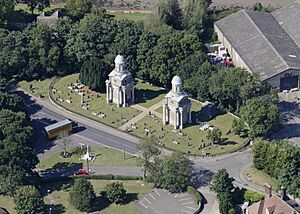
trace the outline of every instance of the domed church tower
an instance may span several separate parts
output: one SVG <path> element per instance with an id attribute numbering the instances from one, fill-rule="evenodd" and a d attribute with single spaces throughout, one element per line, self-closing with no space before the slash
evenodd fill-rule
<path id="1" fill-rule="evenodd" d="M 188 98 L 188 94 L 182 90 L 182 81 L 180 77 L 176 75 L 177 76 L 174 76 L 171 82 L 172 84 L 172 89 L 165 97 L 164 103 L 162 107 L 163 107 L 163 123 L 164 125 L 169 124 L 173 125 L 175 129 L 179 129 L 177 128 L 183 129 L 184 125 L 188 123 L 191 123 L 191 102 Z"/>
<path id="2" fill-rule="evenodd" d="M 126 69 L 125 64 L 125 59 L 122 55 L 118 55 L 115 59 L 115 67 L 113 71 L 108 75 L 109 79 L 107 80 L 106 81 L 106 85 L 107 103 L 113 103 L 117 104 L 118 107 L 125 107 L 129 104 L 134 102 L 134 80 L 132 77 L 130 72 Z"/>

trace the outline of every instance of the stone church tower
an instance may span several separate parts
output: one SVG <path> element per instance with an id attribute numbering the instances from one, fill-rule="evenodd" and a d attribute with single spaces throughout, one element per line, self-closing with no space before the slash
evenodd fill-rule
<path id="1" fill-rule="evenodd" d="M 114 103 L 119 107 L 125 107 L 129 104 L 134 102 L 134 80 L 132 77 L 130 72 L 126 69 L 125 64 L 125 60 L 123 56 L 119 55 L 115 58 L 115 67 L 113 71 L 108 75 L 109 79 L 107 80 L 106 81 L 106 92 L 107 98 L 106 96 L 107 103 Z"/>
<path id="2" fill-rule="evenodd" d="M 177 76 L 174 76 L 171 83 L 172 83 L 172 89 L 165 97 L 164 103 L 162 107 L 163 107 L 163 123 L 164 125 L 169 124 L 173 125 L 175 129 L 179 129 L 177 128 L 183 129 L 184 125 L 188 123 L 191 123 L 191 102 L 188 98 L 188 94 L 182 90 L 182 81 L 180 77 L 176 75 Z"/>

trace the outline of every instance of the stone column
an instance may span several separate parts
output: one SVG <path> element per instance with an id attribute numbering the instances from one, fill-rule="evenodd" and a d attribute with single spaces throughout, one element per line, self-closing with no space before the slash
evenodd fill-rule
<path id="1" fill-rule="evenodd" d="M 126 91 L 125 86 L 122 91 L 123 93 L 123 107 L 126 107 Z"/>
<path id="2" fill-rule="evenodd" d="M 109 100 L 110 97 L 110 92 L 109 83 L 110 82 L 106 81 L 106 99 L 108 105 L 109 103 L 110 98 Z"/>
<path id="3" fill-rule="evenodd" d="M 174 124 L 174 128 L 176 131 L 177 127 L 177 108 L 174 112 L 174 122 L 173 120 Z"/>
<path id="4" fill-rule="evenodd" d="M 163 125 L 166 125 L 166 105 L 164 104 L 162 105 L 163 111 Z"/>
<path id="5" fill-rule="evenodd" d="M 117 106 L 120 107 L 120 89 L 118 86 L 117 93 Z"/>
<path id="6" fill-rule="evenodd" d="M 183 129 L 183 109 L 181 108 L 179 109 L 180 117 L 180 129 Z"/>
<path id="7" fill-rule="evenodd" d="M 113 88 L 111 85 L 109 88 L 109 93 L 110 97 L 109 95 L 109 101 L 111 102 L 113 99 Z"/>
<path id="8" fill-rule="evenodd" d="M 176 118 L 177 124 L 176 124 L 178 128 L 180 124 L 179 110 L 177 108 L 176 113 Z"/>

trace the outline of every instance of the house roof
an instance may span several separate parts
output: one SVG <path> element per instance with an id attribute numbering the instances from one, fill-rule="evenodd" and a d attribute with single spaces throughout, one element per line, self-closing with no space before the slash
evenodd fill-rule
<path id="1" fill-rule="evenodd" d="M 283 214 L 287 213 L 290 214 L 294 213 L 298 213 L 300 212 L 291 205 L 285 201 L 281 199 L 277 194 L 273 195 L 269 198 L 265 198 L 265 199 L 253 204 L 252 205 L 248 207 L 248 213 L 251 214 L 267 214 L 267 209 L 268 211 L 268 213 L 277 214 Z"/>
<path id="2" fill-rule="evenodd" d="M 300 48 L 300 0 L 295 1 L 295 2 L 288 4 L 285 6 L 273 12 L 271 13 L 280 25 L 289 35 Z"/>
<path id="3" fill-rule="evenodd" d="M 247 65 L 252 72 L 258 72 L 260 75 L 262 80 L 265 80 L 282 72 L 288 69 L 300 69 L 300 49 L 284 29 L 280 25 L 271 13 L 261 12 L 243 9 L 236 13 L 215 22 L 215 24 Z"/>

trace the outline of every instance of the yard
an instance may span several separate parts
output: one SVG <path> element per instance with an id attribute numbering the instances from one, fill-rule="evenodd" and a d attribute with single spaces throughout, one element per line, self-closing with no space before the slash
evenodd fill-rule
<path id="1" fill-rule="evenodd" d="M 274 189 L 278 187 L 278 183 L 277 180 L 271 177 L 262 171 L 261 170 L 257 170 L 254 166 L 250 166 L 244 173 L 244 177 L 251 182 L 252 182 L 258 185 L 262 186 L 266 183 L 270 184 L 273 188 Z"/>
<path id="2" fill-rule="evenodd" d="M 246 140 L 245 138 L 242 138 L 228 131 L 231 129 L 234 117 L 229 114 L 224 114 L 218 116 L 214 119 L 208 122 L 208 124 L 218 128 L 222 131 L 222 137 L 225 142 L 220 145 L 208 145 L 210 144 L 206 138 L 208 131 L 203 131 L 199 130 L 199 125 L 192 124 L 186 127 L 181 131 L 180 130 L 174 131 L 172 125 L 163 126 L 161 119 L 154 116 L 147 116 L 141 120 L 136 124 L 134 129 L 129 129 L 129 133 L 133 134 L 139 137 L 143 137 L 146 135 L 146 131 L 149 131 L 154 134 L 158 137 L 163 146 L 172 150 L 175 150 L 194 155 L 216 155 L 231 152 L 243 146 Z M 192 120 L 194 124 L 196 120 L 196 114 L 201 108 L 201 103 L 192 100 Z M 162 113 L 162 108 L 158 108 L 157 112 Z"/>
<path id="3" fill-rule="evenodd" d="M 83 109 L 80 104 L 81 102 L 81 97 L 78 93 L 73 90 L 68 89 L 68 85 L 75 84 L 78 79 L 79 74 L 74 74 L 62 78 L 57 81 L 53 86 L 53 90 L 51 94 L 52 99 L 59 105 L 69 110 L 104 124 L 117 128 L 124 124 L 129 120 L 134 117 L 138 115 L 141 111 L 138 110 L 131 107 L 123 108 L 118 108 L 115 104 L 106 104 L 106 93 L 98 93 L 91 91 L 86 87 L 84 87 L 85 93 L 83 97 L 84 104 L 89 108 Z M 69 100 L 71 103 L 66 102 Z"/>
<path id="4" fill-rule="evenodd" d="M 91 154 L 96 156 L 95 160 L 91 163 L 91 166 L 97 166 L 116 167 L 114 166 L 123 167 L 136 167 L 137 165 L 137 159 L 133 156 L 129 155 L 125 152 L 125 161 L 123 152 L 113 149 L 102 147 L 91 147 L 90 150 Z M 72 155 L 70 158 L 63 158 L 60 156 L 60 152 L 55 153 L 41 160 L 37 167 L 42 169 L 51 168 L 58 163 L 63 163 L 67 162 L 72 163 L 81 163 L 85 164 L 85 162 L 80 160 L 81 155 L 87 151 L 85 149 L 81 150 L 81 149 L 77 147 L 78 148 L 73 148 L 69 150 Z"/>
<path id="5" fill-rule="evenodd" d="M 138 181 L 134 180 L 130 181 L 118 181 L 122 182 L 127 192 L 127 200 L 125 204 L 117 205 L 108 203 L 106 200 L 99 196 L 101 191 L 104 191 L 105 186 L 110 183 L 115 181 L 103 180 L 90 180 L 94 188 L 96 195 L 98 196 L 96 200 L 97 206 L 98 204 L 96 211 L 101 211 L 101 213 L 106 214 L 114 213 L 115 214 L 137 214 L 142 213 L 133 206 L 141 196 L 141 188 L 143 188 L 142 191 L 143 194 L 146 194 L 152 190 L 152 186 L 147 183 L 142 187 L 142 181 Z M 51 199 L 53 203 L 54 213 L 62 213 L 58 212 L 64 209 L 66 213 L 73 214 L 77 213 L 81 213 L 81 212 L 73 208 L 68 201 L 69 193 L 70 188 L 63 188 L 64 184 L 58 181 L 58 183 L 46 185 L 41 188 L 44 190 L 49 190 L 47 189 L 53 190 L 48 196 L 45 192 L 45 201 L 48 205 L 51 203 L 49 199 Z"/>

